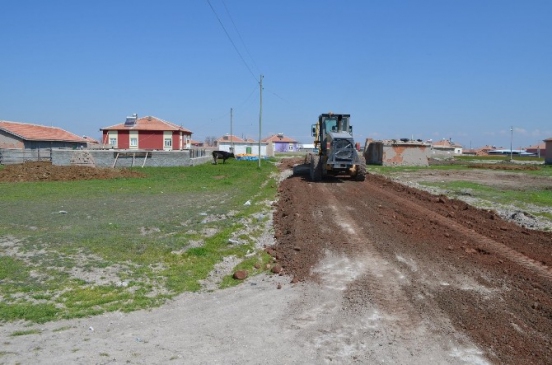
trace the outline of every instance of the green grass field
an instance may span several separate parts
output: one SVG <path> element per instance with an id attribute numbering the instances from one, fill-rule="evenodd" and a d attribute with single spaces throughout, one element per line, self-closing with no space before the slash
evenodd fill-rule
<path id="1" fill-rule="evenodd" d="M 234 161 L 226 164 L 168 168 L 146 168 L 138 170 L 146 174 L 144 178 L 58 182 L 0 183 L 0 298 L 0 321 L 24 320 L 40 322 L 93 315 L 107 311 L 128 311 L 160 305 L 167 299 L 185 291 L 200 290 L 200 280 L 205 279 L 214 266 L 227 256 L 237 256 L 242 262 L 239 266 L 255 274 L 254 263 L 267 261 L 267 256 L 255 248 L 264 227 L 262 223 L 269 219 L 270 201 L 275 199 L 277 188 L 277 172 L 273 162 L 264 161 L 260 169 L 256 161 Z M 224 286 L 236 284 L 229 276 L 222 281 Z M 241 244 L 229 244 L 229 238 L 237 239 Z M 257 252 L 254 256 L 244 256 L 249 252 Z"/>
<path id="2" fill-rule="evenodd" d="M 538 165 L 536 170 L 507 170 L 508 174 L 531 175 L 546 178 L 551 178 L 551 184 L 547 187 L 526 186 L 521 184 L 512 189 L 500 188 L 472 181 L 466 181 L 460 180 L 456 181 L 430 182 L 419 181 L 419 184 L 443 189 L 450 197 L 457 198 L 467 194 L 482 201 L 480 207 L 485 208 L 491 208 L 497 204 L 512 205 L 525 209 L 534 215 L 539 216 L 548 220 L 552 220 L 552 214 L 548 212 L 552 206 L 552 165 Z M 423 167 L 398 167 L 368 166 L 368 172 L 384 175 L 392 178 L 405 173 L 414 173 L 421 170 L 426 170 L 438 172 L 444 172 L 470 169 L 470 164 L 476 164 L 485 169 L 484 162 L 502 156 L 486 156 L 482 157 L 459 157 L 455 163 Z"/>

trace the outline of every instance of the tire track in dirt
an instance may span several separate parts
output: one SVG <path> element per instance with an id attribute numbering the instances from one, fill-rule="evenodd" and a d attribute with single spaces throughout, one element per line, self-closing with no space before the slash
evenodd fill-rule
<path id="1" fill-rule="evenodd" d="M 397 264 L 382 256 L 371 241 L 369 225 L 341 195 L 339 184 L 307 183 L 299 187 L 308 191 L 310 196 L 323 197 L 322 204 L 314 203 L 314 207 L 310 213 L 308 226 L 317 226 L 324 234 L 315 238 L 315 242 L 324 253 L 311 272 L 318 277 L 323 289 L 314 295 L 316 302 L 298 306 L 294 315 L 294 327 L 301 330 L 324 362 L 336 361 L 343 363 L 404 363 L 417 364 L 436 363 L 459 364 L 473 363 L 486 364 L 482 351 L 462 334 L 454 331 L 444 313 L 434 306 L 431 316 L 422 316 L 418 308 L 413 305 L 404 288 L 409 286 L 409 280 L 396 268 Z M 294 190 L 296 194 L 304 195 L 305 191 Z M 441 330 L 435 331 L 435 326 Z"/>
<path id="2" fill-rule="evenodd" d="M 402 206 L 417 212 L 428 217 L 429 220 L 432 220 L 439 224 L 455 231 L 460 234 L 477 241 L 481 249 L 501 256 L 532 271 L 544 278 L 552 281 L 552 267 L 549 267 L 535 260 L 530 258 L 515 250 L 510 248 L 503 244 L 478 233 L 473 230 L 462 225 L 453 220 L 443 216 L 412 201 L 371 184 L 362 184 L 362 187 L 352 184 L 348 184 L 347 188 L 359 191 L 361 189 L 370 191 L 374 194 L 384 197 L 388 200 L 393 201 Z"/>
<path id="3" fill-rule="evenodd" d="M 364 229 L 355 221 L 359 218 L 352 215 L 350 206 L 336 197 L 336 187 L 332 185 L 333 189 L 329 189 L 330 184 L 316 184 L 332 211 L 331 217 L 339 217 L 339 220 L 333 219 L 334 224 L 338 226 L 337 229 L 341 229 L 347 242 L 343 244 L 354 246 L 353 255 L 349 254 L 351 260 L 363 260 L 364 273 L 361 273 L 356 281 L 356 285 L 360 285 L 370 292 L 373 303 L 383 310 L 396 321 L 400 321 L 403 326 L 414 326 L 422 320 L 410 305 L 408 299 L 404 294 L 398 281 L 397 271 L 380 255 L 373 245 L 369 237 L 363 233 Z M 351 308 L 365 303 L 358 303 L 352 295 L 346 297 Z"/>
<path id="4" fill-rule="evenodd" d="M 552 283 L 547 274 L 552 262 L 552 234 L 530 230 L 502 220 L 491 210 L 478 209 L 463 202 L 417 190 L 374 175 L 369 175 L 365 183 L 329 178 L 319 183 L 312 183 L 297 173 L 279 185 L 280 198 L 274 221 L 278 244 L 274 248 L 283 267 L 299 281 L 315 281 L 321 284 L 334 280 L 341 281 L 332 288 L 322 286 L 317 299 L 338 295 L 333 307 L 307 301 L 296 313 L 310 313 L 312 319 L 301 332 L 307 335 L 320 330 L 324 335 L 314 336 L 315 351 L 331 355 L 350 345 L 356 346 L 352 351 L 362 363 L 419 363 L 466 363 L 484 363 L 483 355 L 496 364 L 552 364 Z M 352 265 L 355 274 L 342 277 L 337 272 L 348 265 Z M 402 318 L 410 315 L 413 319 L 404 323 L 393 318 L 393 310 Z M 310 307 L 322 309 L 317 313 L 308 312 Z M 384 271 L 376 269 L 378 262 L 384 264 Z M 326 346 L 334 348 L 326 352 L 317 346 Z M 430 358 L 433 353 L 440 353 L 441 359 Z M 332 260 L 337 260 L 338 265 L 330 266 Z M 421 338 L 429 339 L 430 343 L 422 343 Z M 379 259 L 370 261 L 370 255 Z"/>

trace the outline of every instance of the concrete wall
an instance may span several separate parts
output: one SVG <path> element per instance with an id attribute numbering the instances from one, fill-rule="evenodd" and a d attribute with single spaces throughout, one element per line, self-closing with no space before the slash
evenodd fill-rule
<path id="1" fill-rule="evenodd" d="M 27 161 L 50 161 L 50 149 L 24 149 L 20 148 L 14 149 L 5 149 L 1 148 L 0 151 L 0 164 L 4 165 L 15 164 L 23 163 Z"/>
<path id="2" fill-rule="evenodd" d="M 429 166 L 428 157 L 431 151 L 429 145 L 409 143 L 385 143 L 382 141 L 377 141 L 373 142 L 367 142 L 364 149 L 364 154 L 367 164 L 373 164 L 387 166 Z"/>
<path id="3" fill-rule="evenodd" d="M 181 166 L 191 166 L 205 163 L 212 160 L 212 154 L 191 158 L 191 155 L 198 155 L 189 150 L 177 151 L 148 151 L 93 150 L 72 150 L 52 149 L 52 164 L 63 166 L 78 164 L 79 165 L 93 165 L 99 167 L 132 167 L 158 167 Z"/>

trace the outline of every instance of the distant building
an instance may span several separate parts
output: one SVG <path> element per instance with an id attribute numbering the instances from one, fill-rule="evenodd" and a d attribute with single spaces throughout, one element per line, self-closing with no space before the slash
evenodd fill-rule
<path id="1" fill-rule="evenodd" d="M 190 143 L 192 147 L 204 147 L 204 142 L 195 140 L 191 139 L 193 140 L 190 140 Z"/>
<path id="2" fill-rule="evenodd" d="M 462 153 L 462 146 L 453 142 L 449 140 L 444 139 L 439 141 L 435 142 L 432 143 L 432 147 L 434 152 L 434 154 L 441 155 L 461 155 Z"/>
<path id="3" fill-rule="evenodd" d="M 101 146 L 100 141 L 97 140 L 88 136 L 83 136 L 83 139 L 86 141 L 88 150 L 89 149 L 92 149 L 101 148 Z"/>
<path id="4" fill-rule="evenodd" d="M 552 165 L 552 137 L 549 138 L 544 140 L 545 144 L 546 151 L 544 156 L 545 158 L 545 164 L 550 165 Z"/>
<path id="5" fill-rule="evenodd" d="M 102 132 L 102 141 L 103 145 L 118 149 L 167 150 L 165 151 L 188 149 L 191 147 L 191 131 L 183 127 L 167 121 L 152 116 L 148 116 L 140 118 L 136 115 L 127 118 L 125 122 L 100 129 Z"/>
<path id="6" fill-rule="evenodd" d="M 83 148 L 87 147 L 87 140 L 79 136 L 57 127 L 25 123 L 6 121 L 0 121 L 0 148 L 7 149 L 35 149 L 58 148 Z"/>
<path id="7" fill-rule="evenodd" d="M 295 140 L 289 137 L 287 137 L 282 133 L 278 133 L 262 139 L 262 142 L 269 143 L 267 144 L 272 144 L 274 152 L 296 152 L 299 150 L 300 144 Z"/>
<path id="8" fill-rule="evenodd" d="M 531 153 L 539 157 L 542 157 L 546 155 L 546 144 L 543 140 L 543 142 L 535 145 L 530 146 L 525 149 L 527 151 L 525 152 Z"/>
<path id="9" fill-rule="evenodd" d="M 245 142 L 247 141 L 242 138 L 234 135 L 226 134 L 225 134 L 214 141 L 214 146 L 217 147 L 221 144 L 225 144 L 230 143 L 230 144 L 235 143 L 240 143 Z"/>
<path id="10" fill-rule="evenodd" d="M 254 140 L 250 138 L 244 139 L 240 137 L 232 135 L 226 134 L 216 140 L 216 149 L 228 152 L 232 152 L 237 155 L 259 155 L 259 143 Z M 271 152 L 267 150 L 267 143 L 263 142 L 261 144 L 261 155 L 266 156 Z"/>

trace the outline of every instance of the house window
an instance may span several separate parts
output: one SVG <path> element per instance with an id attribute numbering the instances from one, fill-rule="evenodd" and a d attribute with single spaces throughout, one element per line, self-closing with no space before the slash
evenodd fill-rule
<path id="1" fill-rule="evenodd" d="M 116 146 L 117 142 L 117 139 L 115 138 L 110 138 L 109 140 L 109 144 L 112 146 Z"/>
<path id="2" fill-rule="evenodd" d="M 294 149 L 294 148 L 293 144 L 289 144 L 288 146 L 288 150 L 291 151 L 295 150 Z"/>
<path id="3" fill-rule="evenodd" d="M 130 139 L 130 147 L 137 147 L 138 145 L 138 138 L 134 137 L 133 137 L 131 138 Z"/>
<path id="4" fill-rule="evenodd" d="M 169 148 L 172 147 L 172 139 L 170 138 L 165 138 L 164 140 L 164 144 L 165 148 Z"/>

